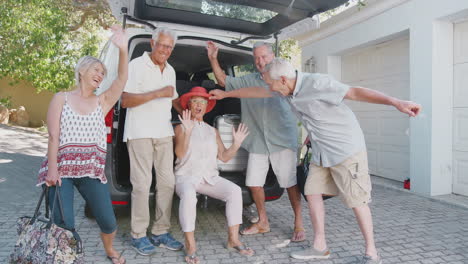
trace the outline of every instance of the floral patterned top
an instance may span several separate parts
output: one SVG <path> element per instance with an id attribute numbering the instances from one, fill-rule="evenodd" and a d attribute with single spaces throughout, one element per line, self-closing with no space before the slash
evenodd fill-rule
<path id="1" fill-rule="evenodd" d="M 67 101 L 67 93 L 65 93 L 65 102 L 63 106 L 60 121 L 60 128 L 59 145 L 57 157 L 58 173 L 61 178 L 77 178 L 88 177 L 98 179 L 103 183 L 107 183 L 104 171 L 106 155 L 106 128 L 104 120 L 104 116 L 100 103 L 93 112 L 83 115 L 76 113 L 70 106 Z M 44 184 L 48 169 L 48 161 L 46 156 L 39 171 L 37 187 Z"/>

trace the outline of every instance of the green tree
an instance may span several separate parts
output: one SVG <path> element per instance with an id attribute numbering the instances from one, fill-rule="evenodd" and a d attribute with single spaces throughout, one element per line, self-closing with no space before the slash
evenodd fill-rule
<path id="1" fill-rule="evenodd" d="M 74 69 L 77 59 L 85 55 L 96 56 L 98 52 L 101 32 L 115 22 L 106 0 L 1 0 L 0 5 L 0 78 L 8 77 L 16 81 L 24 80 L 31 83 L 38 91 L 47 90 L 54 92 L 68 88 L 74 85 Z"/>

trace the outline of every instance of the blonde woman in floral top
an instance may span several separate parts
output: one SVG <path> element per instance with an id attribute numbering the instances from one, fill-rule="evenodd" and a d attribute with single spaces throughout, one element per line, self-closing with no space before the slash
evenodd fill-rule
<path id="1" fill-rule="evenodd" d="M 47 120 L 49 136 L 47 156 L 40 169 L 38 179 L 38 185 L 49 185 L 49 200 L 53 201 L 57 185 L 61 186 L 60 197 L 63 203 L 64 227 L 70 229 L 74 229 L 74 211 L 73 207 L 74 187 L 78 190 L 90 207 L 101 230 L 101 237 L 108 259 L 113 263 L 125 263 L 125 259 L 112 247 L 117 227 L 104 171 L 106 152 L 106 129 L 104 121 L 105 114 L 110 110 L 120 97 L 127 80 L 128 70 L 128 37 L 124 30 L 117 25 L 112 28 L 114 34 L 111 38 L 112 43 L 119 48 L 119 62 L 118 75 L 108 90 L 98 96 L 94 94 L 106 75 L 106 69 L 103 63 L 94 57 L 86 56 L 80 59 L 75 67 L 76 89 L 69 92 L 57 93 L 53 98 L 48 108 Z M 62 223 L 58 206 L 53 214 L 56 223 Z"/>

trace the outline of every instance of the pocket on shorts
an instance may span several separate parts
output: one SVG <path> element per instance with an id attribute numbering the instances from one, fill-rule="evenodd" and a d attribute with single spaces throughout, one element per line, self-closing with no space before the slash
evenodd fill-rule
<path id="1" fill-rule="evenodd" d="M 369 195 L 371 191 L 371 185 L 370 178 L 368 170 L 364 169 L 359 170 L 359 163 L 354 163 L 349 166 L 348 167 L 348 172 L 350 177 L 349 184 L 349 194 L 354 198 L 360 198 Z"/>

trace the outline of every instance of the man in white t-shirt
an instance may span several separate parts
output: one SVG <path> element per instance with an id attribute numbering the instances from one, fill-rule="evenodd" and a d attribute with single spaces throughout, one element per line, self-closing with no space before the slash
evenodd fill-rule
<path id="1" fill-rule="evenodd" d="M 175 179 L 173 171 L 173 138 L 174 134 L 171 122 L 171 109 L 174 100 L 179 97 L 175 89 L 176 78 L 174 68 L 166 62 L 171 54 L 177 38 L 175 32 L 165 28 L 158 28 L 153 34 L 151 42 L 152 51 L 146 53 L 130 62 L 129 67 L 129 78 L 121 98 L 121 106 L 127 109 L 123 141 L 127 143 L 130 162 L 130 180 L 133 187 L 131 195 L 131 226 L 132 246 L 140 255 L 150 255 L 156 251 L 155 245 L 173 250 L 180 250 L 184 246 L 169 234 L 172 203 L 175 183 Z M 152 170 L 154 164 L 156 174 L 156 204 L 154 221 L 149 238 L 147 234 L 150 218 L 148 203 L 150 188 L 152 181 Z M 173 105 L 178 108 L 178 103 Z"/>

